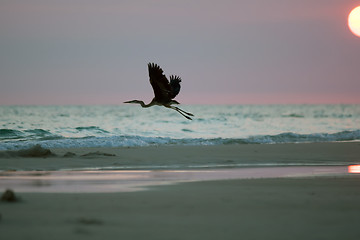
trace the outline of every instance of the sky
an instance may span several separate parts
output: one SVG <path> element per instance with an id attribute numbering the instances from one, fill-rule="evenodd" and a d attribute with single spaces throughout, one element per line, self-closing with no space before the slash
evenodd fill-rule
<path id="1" fill-rule="evenodd" d="M 348 15 L 353 8 L 360 5 L 360 1 L 351 0 L 178 0 L 11 0 L 0 0 L 0 105 L 13 105 L 116 104 L 122 104 L 125 100 L 139 99 L 150 102 L 154 94 L 148 80 L 147 63 L 154 62 L 160 65 L 166 75 L 176 74 L 182 78 L 182 88 L 176 99 L 183 104 L 321 104 L 360 103 L 360 38 L 351 33 L 347 24 Z"/>

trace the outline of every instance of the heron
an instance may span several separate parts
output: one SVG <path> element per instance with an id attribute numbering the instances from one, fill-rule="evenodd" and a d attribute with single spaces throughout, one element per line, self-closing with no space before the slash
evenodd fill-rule
<path id="1" fill-rule="evenodd" d="M 149 79 L 155 95 L 151 102 L 149 104 L 145 104 L 144 101 L 138 100 L 134 100 L 123 102 L 126 103 L 140 104 L 142 108 L 146 108 L 157 105 L 158 106 L 163 106 L 172 109 L 176 111 L 186 118 L 192 120 L 190 116 L 194 116 L 193 114 L 185 111 L 177 107 L 171 105 L 177 104 L 181 104 L 174 99 L 180 91 L 180 85 L 181 79 L 179 76 L 173 75 L 169 76 L 170 82 L 166 77 L 163 72 L 160 66 L 154 63 L 149 63 L 148 65 Z"/>

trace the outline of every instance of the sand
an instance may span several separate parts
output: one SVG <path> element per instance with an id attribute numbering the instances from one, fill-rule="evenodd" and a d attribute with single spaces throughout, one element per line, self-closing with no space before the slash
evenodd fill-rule
<path id="1" fill-rule="evenodd" d="M 45 157 L 20 157 L 13 153 L 0 152 L 0 170 L 48 170 L 71 169 L 94 169 L 98 168 L 111 169 L 182 169 L 210 167 L 216 168 L 223 167 L 263 166 L 282 165 L 343 165 L 360 163 L 360 142 L 346 142 L 342 143 L 329 143 L 273 144 L 226 145 L 216 146 L 155 146 L 147 147 L 117 148 L 83 148 L 61 149 L 51 149 L 53 156 L 45 150 Z"/>
<path id="2" fill-rule="evenodd" d="M 22 193 L 20 203 L 0 203 L 0 212 L 2 216 L 0 223 L 1 239 L 141 239 L 318 239 L 355 239 L 360 239 L 360 223 L 360 176 L 351 177 L 323 178 L 301 178 L 211 181 L 179 184 L 170 186 L 155 187 L 150 190 L 130 193 L 76 194 Z"/>
<path id="3" fill-rule="evenodd" d="M 249 179 L 193 182 L 153 187 L 145 191 L 116 193 L 16 193 L 21 201 L 10 203 L 0 201 L 0 239 L 156 239 L 348 239 L 360 239 L 360 175 L 353 175 L 299 178 Z M 342 165 L 360 163 L 360 142 L 344 143 L 292 144 L 266 145 L 243 145 L 187 147 L 174 146 L 166 147 L 81 149 L 50 149 L 56 156 L 43 158 L 35 157 L 0 157 L 0 170 L 53 170 L 69 168 L 80 169 L 91 167 L 129 167 L 143 169 L 166 165 L 175 168 L 188 168 L 189 164 L 214 166 L 225 164 L 236 166 L 259 165 L 272 163 L 285 165 L 297 164 Z M 73 157 L 62 157 L 68 151 L 75 153 Z"/>

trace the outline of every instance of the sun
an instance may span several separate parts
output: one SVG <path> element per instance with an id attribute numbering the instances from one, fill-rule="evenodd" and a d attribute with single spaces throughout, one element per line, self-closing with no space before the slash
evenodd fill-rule
<path id="1" fill-rule="evenodd" d="M 360 6 L 354 8 L 350 13 L 348 17 L 348 24 L 349 28 L 353 34 L 359 37 L 360 37 Z"/>

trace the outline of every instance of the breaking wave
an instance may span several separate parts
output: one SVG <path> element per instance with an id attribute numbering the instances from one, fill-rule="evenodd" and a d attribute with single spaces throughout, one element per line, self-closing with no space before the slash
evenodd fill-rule
<path id="1" fill-rule="evenodd" d="M 122 136 L 98 137 L 70 138 L 59 137 L 51 139 L 45 138 L 35 139 L 26 141 L 10 140 L 4 142 L 0 142 L 0 150 L 5 150 L 24 149 L 36 145 L 40 145 L 46 148 L 67 148 L 90 147 L 138 147 L 145 146 L 168 145 L 217 145 L 240 144 L 266 144 L 289 143 L 323 142 L 360 141 L 360 130 L 353 131 L 344 131 L 336 133 L 325 133 L 299 134 L 290 132 L 273 135 L 268 135 L 250 136 L 246 138 L 183 138 L 179 139 L 164 137 L 155 137 L 133 136 L 128 135 Z M 49 135 L 47 133 L 43 135 Z"/>
<path id="2" fill-rule="evenodd" d="M 54 134 L 53 134 L 49 131 L 48 131 L 41 129 L 34 129 L 19 131 L 21 130 L 4 129 L 0 129 L 0 142 L 4 141 L 15 140 L 49 140 L 58 139 L 62 138 L 62 136 Z"/>
<path id="3" fill-rule="evenodd" d="M 195 114 L 193 121 L 189 121 L 173 111 L 158 107 L 143 109 L 132 106 L 125 105 L 123 106 L 0 106 L 0 150 L 14 150 L 27 149 L 38 144 L 46 148 L 103 147 L 121 147 L 167 145 L 215 145 L 238 144 L 263 144 L 286 143 L 317 142 L 360 141 L 360 105 L 195 105 L 183 106 L 189 111 Z"/>

